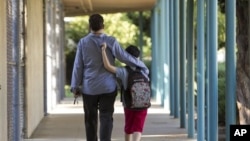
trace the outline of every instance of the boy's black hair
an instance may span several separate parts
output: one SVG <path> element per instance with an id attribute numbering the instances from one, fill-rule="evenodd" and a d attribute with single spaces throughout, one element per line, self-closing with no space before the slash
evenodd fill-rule
<path id="1" fill-rule="evenodd" d="M 125 50 L 130 54 L 135 57 L 138 58 L 140 54 L 140 50 L 135 46 L 133 45 L 129 45 Z"/>
<path id="2" fill-rule="evenodd" d="M 104 21 L 103 17 L 99 14 L 94 14 L 90 16 L 89 20 L 89 24 L 90 28 L 94 31 L 97 31 L 104 28 Z"/>

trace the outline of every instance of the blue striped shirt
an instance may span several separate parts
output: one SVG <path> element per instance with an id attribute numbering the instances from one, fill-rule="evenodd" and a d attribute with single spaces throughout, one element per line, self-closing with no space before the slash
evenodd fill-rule
<path id="1" fill-rule="evenodd" d="M 116 88 L 116 75 L 109 72 L 105 69 L 103 64 L 101 51 L 101 47 L 100 47 L 102 43 L 106 42 L 107 46 L 107 56 L 111 64 L 114 65 L 115 63 L 115 58 L 124 63 L 130 66 L 137 66 L 141 68 L 148 75 L 149 71 L 145 64 L 139 60 L 129 54 L 122 48 L 114 37 L 108 36 L 105 34 L 101 34 L 97 35 L 90 32 L 88 35 L 80 39 L 77 48 L 72 75 L 71 86 L 72 89 L 77 88 L 81 85 L 81 89 L 84 94 L 95 95 L 113 92 Z"/>

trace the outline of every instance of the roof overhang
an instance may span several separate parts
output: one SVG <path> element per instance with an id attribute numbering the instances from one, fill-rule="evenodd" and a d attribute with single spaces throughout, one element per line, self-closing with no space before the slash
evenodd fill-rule
<path id="1" fill-rule="evenodd" d="M 65 17 L 79 16 L 84 15 L 88 15 L 94 13 L 99 13 L 103 14 L 110 13 L 124 12 L 139 11 L 151 10 L 154 6 L 156 2 L 156 0 L 63 0 L 64 9 L 65 15 Z"/>

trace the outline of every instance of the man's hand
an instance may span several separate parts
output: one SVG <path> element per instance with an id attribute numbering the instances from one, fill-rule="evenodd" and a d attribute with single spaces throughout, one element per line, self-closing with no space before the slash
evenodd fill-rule
<path id="1" fill-rule="evenodd" d="M 74 98 L 76 98 L 82 95 L 79 93 L 74 93 Z"/>
<path id="2" fill-rule="evenodd" d="M 74 98 L 74 104 L 76 104 L 77 103 L 78 105 L 78 101 L 77 98 L 82 94 L 79 92 L 75 92 L 74 95 L 75 100 Z"/>
<path id="3" fill-rule="evenodd" d="M 74 95 L 75 100 L 74 98 L 74 104 L 77 102 L 78 103 L 77 99 L 80 95 L 81 97 L 81 92 L 79 88 L 73 88 L 75 89 L 71 89 L 71 91 Z"/>

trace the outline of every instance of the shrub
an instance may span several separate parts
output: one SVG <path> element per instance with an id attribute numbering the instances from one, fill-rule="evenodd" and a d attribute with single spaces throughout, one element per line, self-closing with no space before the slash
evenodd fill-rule
<path id="1" fill-rule="evenodd" d="M 70 91 L 70 85 L 65 85 L 64 90 L 65 88 L 65 97 L 73 97 L 73 95 Z"/>

